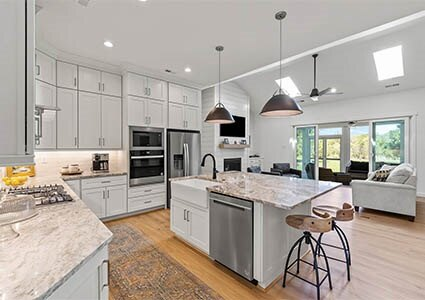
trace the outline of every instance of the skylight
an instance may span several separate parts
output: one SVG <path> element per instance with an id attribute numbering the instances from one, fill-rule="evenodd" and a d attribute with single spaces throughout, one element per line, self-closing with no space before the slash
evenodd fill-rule
<path id="1" fill-rule="evenodd" d="M 285 78 L 275 80 L 276 84 L 281 87 L 281 89 L 287 94 L 291 97 L 297 97 L 301 96 L 301 94 L 299 90 L 295 84 L 289 76 L 287 77 L 283 77 Z"/>
<path id="2" fill-rule="evenodd" d="M 379 51 L 373 53 L 379 81 L 404 76 L 403 60 L 402 53 L 402 46 L 400 45 L 395 47 L 389 48 Z"/>

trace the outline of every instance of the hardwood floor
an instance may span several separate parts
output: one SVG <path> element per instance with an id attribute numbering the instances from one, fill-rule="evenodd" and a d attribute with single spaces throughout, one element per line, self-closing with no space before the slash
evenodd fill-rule
<path id="1" fill-rule="evenodd" d="M 408 221 L 405 217 L 368 210 L 361 210 L 356 214 L 353 222 L 339 223 L 345 232 L 350 242 L 352 254 L 351 282 L 347 282 L 344 264 L 330 261 L 333 285 L 333 291 L 329 290 L 327 283 L 323 284 L 321 289 L 322 299 L 425 299 L 425 199 L 418 199 L 417 208 L 417 217 L 415 222 Z M 160 250 L 167 253 L 225 299 L 315 299 L 315 288 L 295 278 L 288 277 L 286 289 L 281 287 L 281 280 L 266 291 L 261 290 L 257 287 L 247 282 L 175 237 L 169 228 L 169 210 L 160 210 L 107 223 L 107 224 L 130 223 L 149 236 Z M 351 189 L 347 187 L 342 187 L 312 201 L 313 205 L 322 204 L 340 204 L 351 201 Z M 341 252 L 326 248 L 328 255 L 341 256 Z M 330 232 L 327 236 L 327 241 L 336 243 L 336 236 Z M 301 274 L 312 274 L 311 268 L 301 268 Z M 111 290 L 111 300 L 115 291 Z"/>

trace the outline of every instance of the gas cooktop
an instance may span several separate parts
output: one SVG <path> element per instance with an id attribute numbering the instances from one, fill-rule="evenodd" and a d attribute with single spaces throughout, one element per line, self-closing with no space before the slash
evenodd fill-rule
<path id="1" fill-rule="evenodd" d="M 37 186 L 12 188 L 8 190 L 2 189 L 0 191 L 6 192 L 10 195 L 30 195 L 34 197 L 37 206 L 44 205 L 60 203 L 68 202 L 72 202 L 73 198 L 67 193 L 62 185 L 49 185 Z"/>

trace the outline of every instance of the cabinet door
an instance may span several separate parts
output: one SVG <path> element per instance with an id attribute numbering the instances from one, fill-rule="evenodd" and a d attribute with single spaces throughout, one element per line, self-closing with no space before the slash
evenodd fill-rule
<path id="1" fill-rule="evenodd" d="M 171 128 L 180 129 L 184 129 L 184 123 L 185 125 L 184 118 L 184 105 L 177 104 L 173 103 L 169 103 L 169 127 Z"/>
<path id="2" fill-rule="evenodd" d="M 105 188 L 96 188 L 92 189 L 84 189 L 82 192 L 82 199 L 85 204 L 100 218 L 105 217 L 106 215 L 106 207 L 105 202 L 106 192 Z"/>
<path id="3" fill-rule="evenodd" d="M 57 86 L 72 89 L 77 89 L 77 79 L 78 69 L 77 65 L 72 64 L 60 61 L 58 61 L 57 64 Z"/>
<path id="4" fill-rule="evenodd" d="M 68 89 L 58 88 L 57 91 L 57 106 L 61 109 L 57 113 L 57 145 L 58 149 L 72 149 L 77 148 L 78 144 L 78 114 L 77 91 Z"/>
<path id="5" fill-rule="evenodd" d="M 79 66 L 78 69 L 78 78 L 79 78 L 78 82 L 79 90 L 84 91 L 97 93 L 101 93 L 101 72 L 97 70 L 83 67 Z"/>
<path id="6" fill-rule="evenodd" d="M 148 78 L 147 80 L 148 86 L 147 85 L 148 91 L 148 97 L 155 99 L 162 100 L 166 100 L 167 98 L 167 82 L 152 78 Z"/>
<path id="7" fill-rule="evenodd" d="M 121 134 L 122 130 L 121 125 L 121 98 L 108 96 L 102 96 L 102 122 L 101 120 L 102 128 L 102 147 L 110 149 L 117 148 L 117 149 L 121 148 Z"/>
<path id="8" fill-rule="evenodd" d="M 35 69 L 36 79 L 49 83 L 53 85 L 56 85 L 56 60 L 53 58 L 39 51 L 36 51 L 35 58 Z"/>
<path id="9" fill-rule="evenodd" d="M 122 214 L 127 212 L 127 185 L 120 185 L 118 186 L 108 187 L 106 191 L 106 216 L 112 216 Z"/>
<path id="10" fill-rule="evenodd" d="M 79 148 L 101 148 L 102 143 L 101 136 L 101 95 L 83 92 L 79 92 L 79 104 L 78 108 L 79 116 L 78 120 L 79 126 L 78 125 L 79 130 L 78 134 L 79 140 Z"/>
<path id="11" fill-rule="evenodd" d="M 78 179 L 74 179 L 76 180 L 69 180 L 65 181 L 65 182 L 77 196 L 81 198 L 81 181 Z"/>
<path id="12" fill-rule="evenodd" d="M 175 233 L 183 237 L 186 237 L 188 229 L 188 222 L 186 221 L 186 217 L 187 207 L 179 202 L 175 200 L 171 199 L 171 230 Z"/>
<path id="13" fill-rule="evenodd" d="M 104 94 L 114 96 L 121 97 L 122 93 L 121 88 L 121 76 L 119 75 L 114 74 L 105 72 L 102 72 L 102 94 Z"/>
<path id="14" fill-rule="evenodd" d="M 194 89 L 188 88 L 184 88 L 183 93 L 184 99 L 186 104 L 189 105 L 199 107 L 200 105 L 200 96 L 198 91 Z"/>
<path id="15" fill-rule="evenodd" d="M 56 147 L 56 121 L 57 111 L 45 110 L 42 116 L 41 135 L 41 136 L 38 143 L 36 143 L 36 149 L 55 149 Z"/>
<path id="16" fill-rule="evenodd" d="M 189 208 L 189 212 L 186 215 L 188 222 L 189 226 L 188 231 L 188 241 L 205 252 L 209 253 L 209 218 L 208 213 L 194 208 Z"/>
<path id="17" fill-rule="evenodd" d="M 38 80 L 36 80 L 36 98 L 35 100 L 36 104 L 48 106 L 52 107 L 56 107 L 56 87 L 54 86 Z"/>
<path id="18" fill-rule="evenodd" d="M 166 125 L 166 102 L 162 101 L 153 100 L 149 100 L 148 105 L 149 126 L 156 127 L 165 127 Z"/>
<path id="19" fill-rule="evenodd" d="M 147 84 L 147 77 L 132 73 L 128 73 L 127 78 L 127 82 L 128 94 L 131 95 L 136 96 L 143 97 L 147 96 L 146 90 Z"/>
<path id="20" fill-rule="evenodd" d="M 147 116 L 147 108 L 148 104 L 147 104 L 149 100 L 145 98 L 140 98 L 128 96 L 128 125 L 137 126 L 143 126 L 147 125 L 148 121 Z"/>
<path id="21" fill-rule="evenodd" d="M 189 106 L 185 106 L 184 111 L 185 128 L 191 130 L 200 130 L 200 109 L 196 107 Z"/>
<path id="22" fill-rule="evenodd" d="M 171 102 L 184 104 L 183 95 L 183 87 L 178 85 L 172 84 L 170 82 L 169 87 L 169 101 Z"/>

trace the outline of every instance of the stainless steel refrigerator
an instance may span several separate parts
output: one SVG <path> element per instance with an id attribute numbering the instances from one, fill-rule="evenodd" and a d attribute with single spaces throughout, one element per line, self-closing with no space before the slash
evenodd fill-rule
<path id="1" fill-rule="evenodd" d="M 167 207 L 170 207 L 171 189 L 169 178 L 172 178 L 186 176 L 199 175 L 201 170 L 200 164 L 201 162 L 201 140 L 199 132 L 185 131 L 169 130 L 167 134 Z"/>

